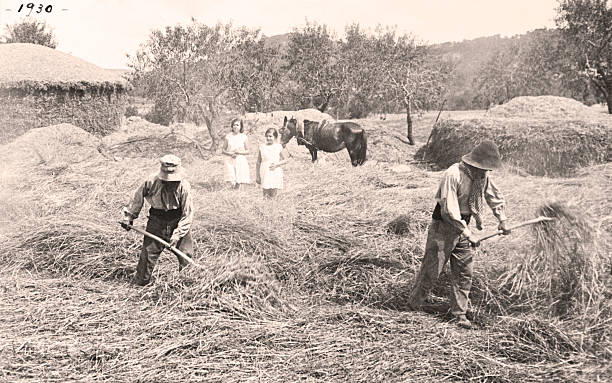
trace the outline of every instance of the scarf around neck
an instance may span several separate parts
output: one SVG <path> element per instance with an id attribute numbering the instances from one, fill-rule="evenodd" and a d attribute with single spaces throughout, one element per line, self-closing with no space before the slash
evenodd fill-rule
<path id="1" fill-rule="evenodd" d="M 484 201 L 484 191 L 486 176 L 477 180 L 472 174 L 470 167 L 463 162 L 461 162 L 459 166 L 460 170 L 462 171 L 472 180 L 470 193 L 469 198 L 469 205 L 471 212 L 474 217 L 476 221 L 477 227 L 482 227 L 482 220 Z"/>

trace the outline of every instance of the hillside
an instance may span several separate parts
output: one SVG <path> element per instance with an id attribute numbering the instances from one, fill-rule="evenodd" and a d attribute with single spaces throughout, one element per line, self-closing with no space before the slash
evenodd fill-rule
<path id="1" fill-rule="evenodd" d="M 457 64 L 449 85 L 447 104 L 446 107 L 449 110 L 459 110 L 472 109 L 471 101 L 477 93 L 474 87 L 475 80 L 481 67 L 490 59 L 495 52 L 507 46 L 515 37 L 511 38 L 500 37 L 498 34 L 494 36 L 484 37 L 471 40 L 465 40 L 461 42 L 452 42 L 432 45 L 431 49 L 434 54 L 452 60 Z"/>
<path id="2" fill-rule="evenodd" d="M 479 109 L 484 106 L 474 104 L 473 100 L 478 90 L 474 88 L 475 80 L 480 70 L 496 52 L 505 48 L 511 44 L 523 41 L 527 41 L 538 33 L 549 33 L 548 30 L 541 29 L 509 37 L 503 37 L 499 35 L 490 36 L 456 42 L 449 42 L 430 45 L 432 53 L 454 62 L 456 66 L 448 88 L 447 110 L 458 110 Z M 269 46 L 277 47 L 283 52 L 287 47 L 290 33 L 265 37 Z"/>

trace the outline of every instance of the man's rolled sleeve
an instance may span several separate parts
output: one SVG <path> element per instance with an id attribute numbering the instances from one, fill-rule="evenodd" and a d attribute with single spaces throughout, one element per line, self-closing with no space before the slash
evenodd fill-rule
<path id="1" fill-rule="evenodd" d="M 491 209 L 495 217 L 501 222 L 507 219 L 505 211 L 506 207 L 506 202 L 504 196 L 500 190 L 490 178 L 488 178 L 487 183 L 485 190 L 485 198 L 487 203 Z"/>

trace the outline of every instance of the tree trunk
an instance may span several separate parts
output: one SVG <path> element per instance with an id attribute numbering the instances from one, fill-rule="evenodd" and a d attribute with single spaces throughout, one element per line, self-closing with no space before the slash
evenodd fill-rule
<path id="1" fill-rule="evenodd" d="M 411 111 L 410 102 L 406 102 L 408 103 L 405 103 L 407 116 L 406 115 L 407 129 L 407 136 L 406 136 L 408 140 L 410 145 L 414 145 L 413 132 L 412 126 Z"/>
<path id="2" fill-rule="evenodd" d="M 206 116 L 205 115 L 205 120 L 208 131 L 211 138 L 211 145 L 210 149 L 211 153 L 215 153 L 218 149 L 219 147 L 219 143 L 220 139 L 214 126 L 213 121 L 212 119 Z"/>
<path id="3" fill-rule="evenodd" d="M 607 102 L 608 112 L 610 114 L 612 114 L 612 78 L 610 78 L 609 81 L 606 81 L 606 85 L 607 93 L 606 98 Z"/>
<path id="4" fill-rule="evenodd" d="M 328 95 L 325 97 L 325 101 L 320 105 L 316 108 L 322 113 L 324 113 L 327 109 L 332 96 L 333 95 Z"/>

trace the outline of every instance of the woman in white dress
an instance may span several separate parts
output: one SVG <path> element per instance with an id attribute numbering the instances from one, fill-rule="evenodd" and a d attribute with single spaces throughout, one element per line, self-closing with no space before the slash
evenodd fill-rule
<path id="1" fill-rule="evenodd" d="M 238 189 L 241 184 L 250 184 L 250 172 L 248 162 L 246 156 L 248 152 L 246 145 L 248 137 L 244 132 L 244 127 L 242 119 L 234 118 L 231 123 L 231 132 L 226 135 L 222 152 L 225 156 L 224 161 L 224 181 L 228 182 L 233 188 Z"/>
<path id="2" fill-rule="evenodd" d="M 271 198 L 277 195 L 278 190 L 283 188 L 283 171 L 281 166 L 287 163 L 290 157 L 288 152 L 284 149 L 282 145 L 276 142 L 278 135 L 278 131 L 273 128 L 269 128 L 265 134 L 266 141 L 265 144 L 260 145 L 256 167 L 256 182 L 262 186 L 264 197 Z"/>

